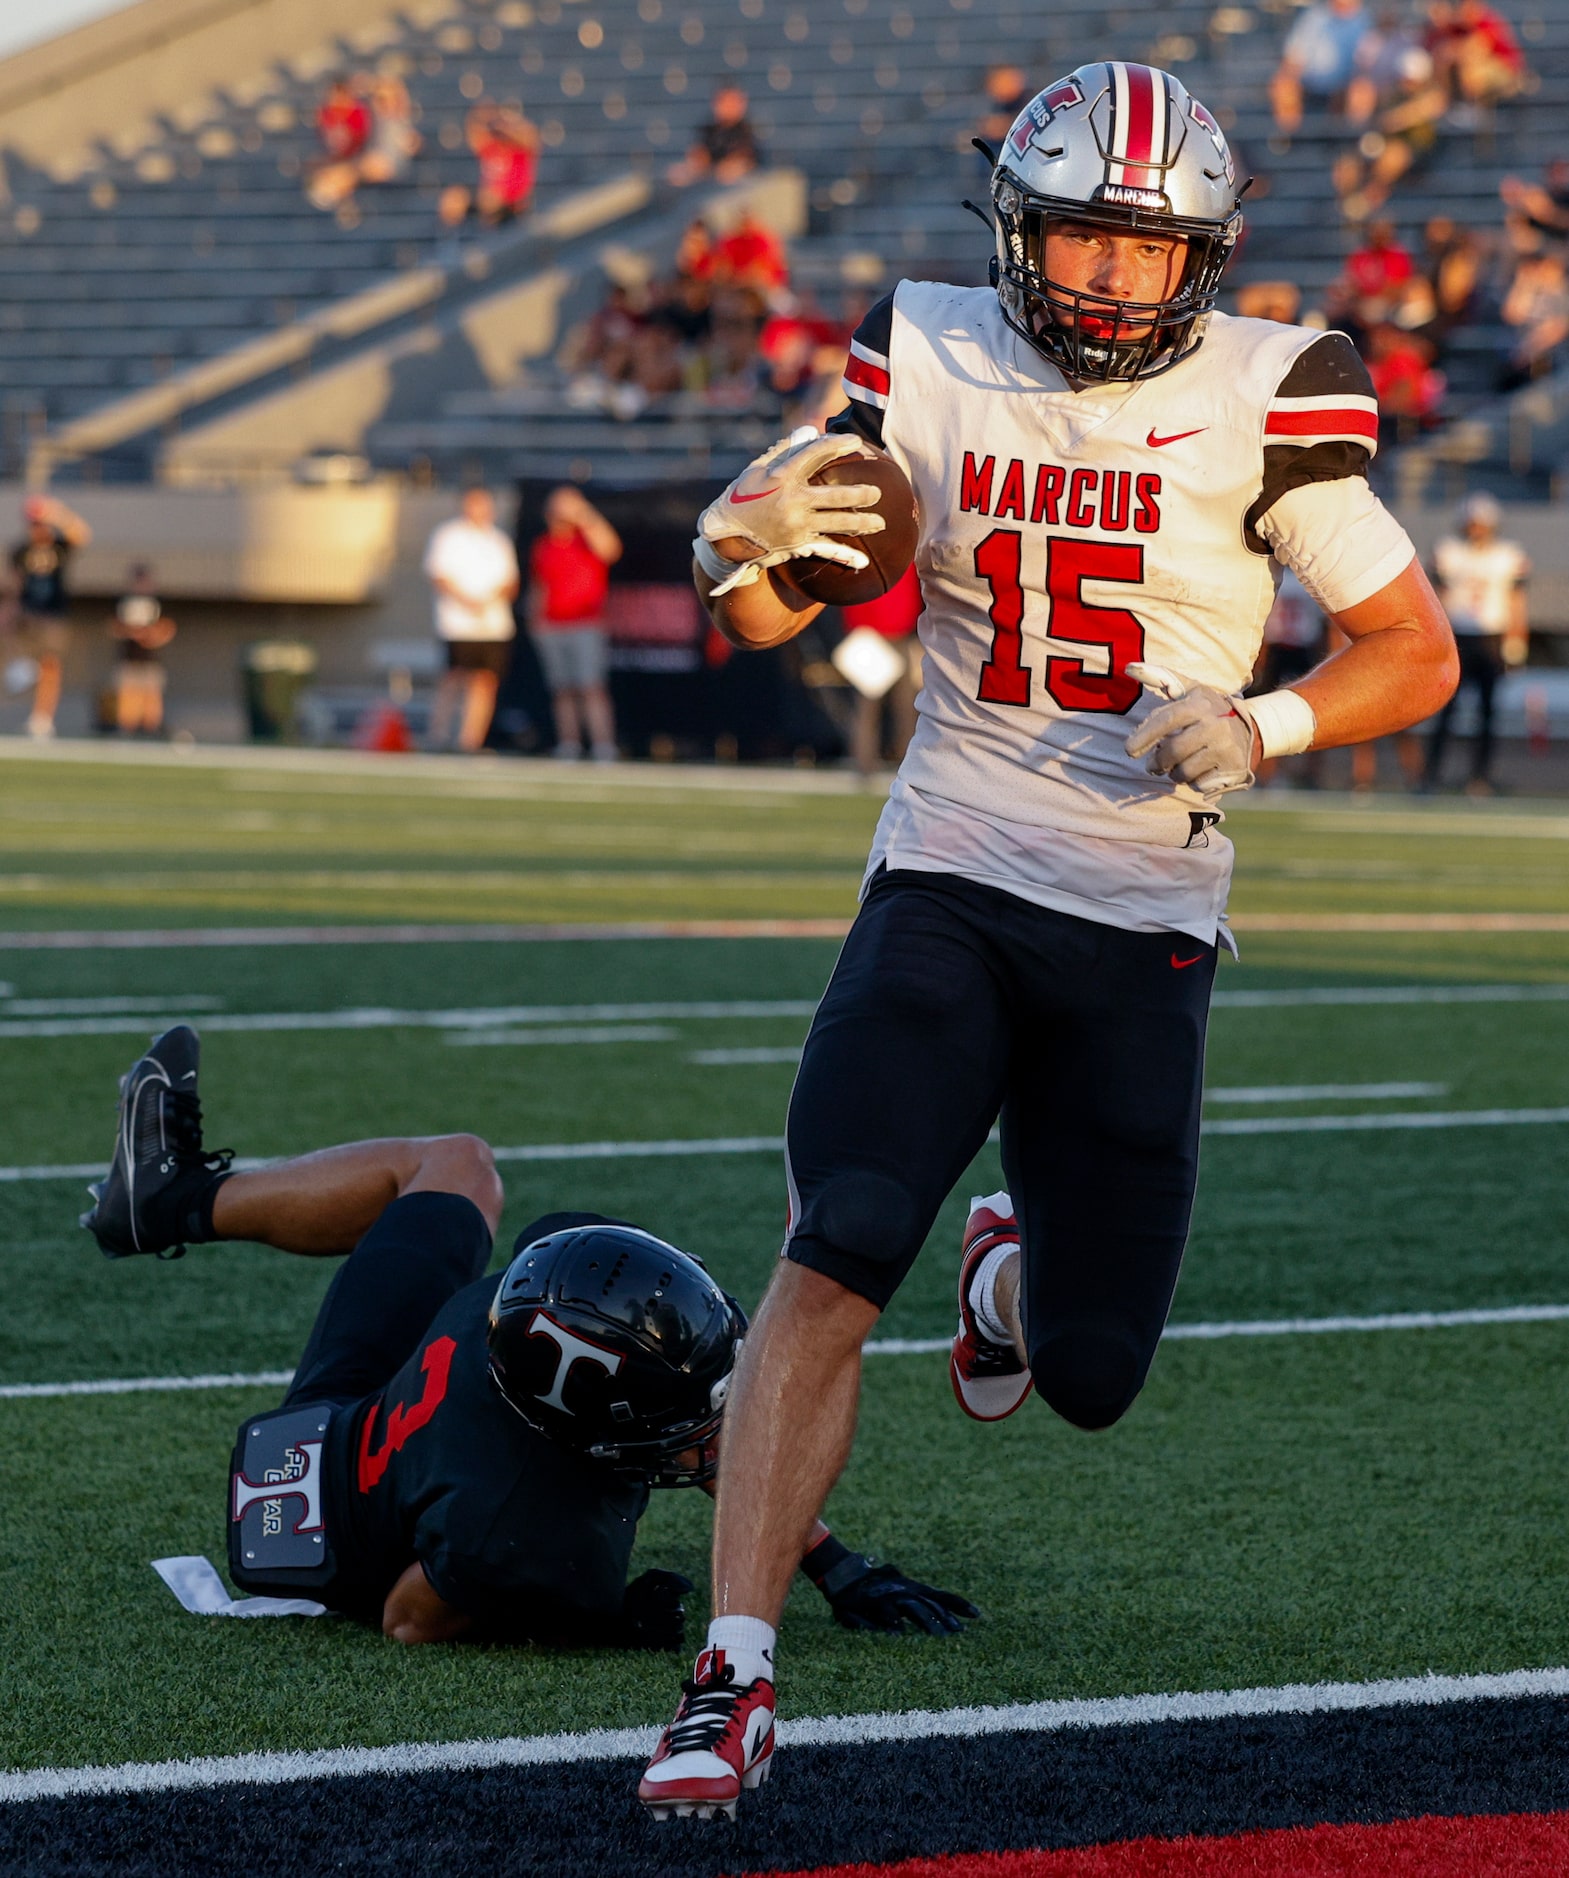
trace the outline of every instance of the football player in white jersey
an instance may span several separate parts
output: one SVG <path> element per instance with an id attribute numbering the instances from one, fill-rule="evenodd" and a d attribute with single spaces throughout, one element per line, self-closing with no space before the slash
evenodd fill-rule
<path id="1" fill-rule="evenodd" d="M 1361 742 L 1430 716 L 1454 690 L 1452 634 L 1407 538 L 1366 482 L 1378 416 L 1367 373 L 1345 336 L 1219 314 L 1214 299 L 1242 219 L 1233 163 L 1217 120 L 1167 72 L 1115 62 L 1084 66 L 1040 92 L 1012 126 L 992 175 L 997 254 L 989 289 L 904 281 L 861 322 L 846 372 L 849 406 L 821 440 L 788 440 L 755 463 L 704 512 L 696 545 L 698 587 L 722 633 L 742 647 L 786 641 L 819 610 L 788 582 L 788 561 L 811 552 L 865 565 L 853 541 L 882 527 L 870 485 L 815 486 L 809 479 L 831 457 L 885 450 L 908 474 L 919 500 L 924 674 L 917 731 L 878 825 L 857 918 L 808 1037 L 787 1123 L 790 1216 L 783 1258 L 747 1341 L 731 1399 L 715 1535 L 714 1620 L 705 1652 L 639 1789 L 656 1814 L 726 1811 L 766 1773 L 772 1748 L 774 1629 L 802 1542 L 847 1456 L 854 1433 L 861 1345 L 919 1251 L 939 1208 L 999 1119 L 1008 1192 L 977 1204 L 966 1239 L 951 1376 L 962 1408 L 984 1421 L 1014 1412 L 1032 1388 L 1074 1425 L 1105 1428 L 1125 1413 L 1145 1380 L 1175 1286 L 1195 1187 L 1204 1029 L 1232 862 L 1217 799 L 1249 783 L 1260 757 Z M 1292 686 L 1243 702 L 1279 566 L 1290 568 L 1350 643 Z"/>

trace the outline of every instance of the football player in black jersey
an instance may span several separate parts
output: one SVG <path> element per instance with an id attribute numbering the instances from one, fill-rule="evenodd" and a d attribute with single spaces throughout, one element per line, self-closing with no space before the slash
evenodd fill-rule
<path id="1" fill-rule="evenodd" d="M 245 1239 L 304 1256 L 346 1256 L 327 1293 L 282 1408 L 248 1418 L 234 1451 L 228 1517 L 230 1574 L 244 1591 L 309 1595 L 408 1644 L 483 1637 L 656 1648 L 680 1647 L 688 1580 L 659 1570 L 626 1582 L 635 1530 L 654 1486 L 709 1485 L 716 1469 L 719 1422 L 746 1316 L 693 1259 L 638 1228 L 588 1212 L 548 1214 L 525 1229 L 501 1281 L 485 1275 L 504 1196 L 489 1147 L 472 1134 L 356 1142 L 247 1172 L 203 1148 L 196 1033 L 182 1025 L 160 1036 L 122 1081 L 115 1157 L 83 1221 L 107 1256 L 180 1256 L 186 1244 Z M 848 1550 L 819 1523 L 801 1565 L 849 1628 L 949 1633 L 978 1612 L 967 1601 Z"/>

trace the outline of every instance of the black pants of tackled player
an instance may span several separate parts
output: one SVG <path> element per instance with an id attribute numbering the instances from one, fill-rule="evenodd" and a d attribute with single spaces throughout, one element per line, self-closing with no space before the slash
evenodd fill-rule
<path id="1" fill-rule="evenodd" d="M 952 877 L 904 870 L 877 876 L 848 938 L 806 1043 L 787 1122 L 791 1225 L 784 1254 L 882 1307 L 904 1279 L 948 1195 L 1001 1117 L 1002 1162 L 1022 1235 L 1022 1319 L 1033 1379 L 1044 1401 L 1074 1425 L 1094 1430 L 1122 1417 L 1143 1385 L 1170 1306 L 1188 1229 L 1196 1180 L 1204 1037 L 1216 949 L 1179 934 L 1131 932 L 1034 906 L 1009 893 Z"/>

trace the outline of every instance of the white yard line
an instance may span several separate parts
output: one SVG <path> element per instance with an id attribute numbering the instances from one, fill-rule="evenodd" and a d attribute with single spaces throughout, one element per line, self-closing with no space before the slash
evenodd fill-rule
<path id="1" fill-rule="evenodd" d="M 446 1032 L 444 1042 L 457 1046 L 602 1045 L 638 1042 L 670 1042 L 679 1034 L 667 1026 L 645 1025 L 567 1026 L 537 1029 L 457 1030 Z"/>
<path id="2" fill-rule="evenodd" d="M 1396 1099 L 1443 1096 L 1450 1091 L 1447 1083 L 1409 1082 L 1273 1085 L 1223 1087 L 1204 1090 L 1205 1100 L 1230 1104 L 1260 1104 L 1297 1102 L 1324 1099 Z"/>
<path id="3" fill-rule="evenodd" d="M 842 939 L 850 923 L 844 918 L 812 919 L 717 919 L 612 924 L 581 922 L 538 924 L 411 924 L 359 926 L 264 926 L 96 931 L 76 930 L 0 933 L 0 951 L 218 949 L 251 947 L 396 945 L 462 943 L 522 943 L 672 939 Z"/>
<path id="4" fill-rule="evenodd" d="M 478 923 L 408 923 L 385 925 L 291 925 L 110 930 L 74 929 L 0 933 L 0 951 L 204 949 L 468 943 L 528 944 L 576 941 L 740 939 L 842 939 L 851 924 L 846 918 L 751 919 L 739 918 L 628 922 Z M 1347 913 L 1260 913 L 1239 915 L 1230 922 L 1239 933 L 1555 933 L 1569 931 L 1569 913 Z"/>
<path id="5" fill-rule="evenodd" d="M 217 1012 L 202 1018 L 202 1030 L 213 1033 L 331 1032 L 391 1028 L 474 1030 L 544 1024 L 601 1023 L 676 1020 L 810 1018 L 816 1010 L 816 999 L 788 999 L 422 1009 L 381 1006 L 305 1012 Z M 1212 1001 L 1217 1010 L 1334 1006 L 1556 1003 L 1569 1002 L 1569 984 L 1442 986 L 1323 987 L 1217 992 Z M 140 1035 L 149 1028 L 146 1017 L 105 1011 L 95 1015 L 11 1016 L 0 1010 L 0 1040 L 76 1036 Z M 161 998 L 147 1007 L 175 1016 L 183 1006 Z M 192 999 L 187 1008 L 199 1008 L 211 1000 Z"/>
<path id="6" fill-rule="evenodd" d="M 1518 984 L 1479 984 L 1455 986 L 1404 985 L 1365 987 L 1348 986 L 1219 991 L 1213 994 L 1211 1002 L 1215 1009 L 1255 1009 L 1303 1006 L 1378 1006 L 1562 1002 L 1569 1001 L 1569 983 Z"/>
<path id="7" fill-rule="evenodd" d="M 522 1026 L 684 1021 L 810 1018 L 816 1010 L 816 999 L 657 1002 L 421 1009 L 365 1007 L 309 1012 L 216 1013 L 201 1020 L 204 1033 L 332 1032 L 392 1028 L 486 1031 Z M 144 1034 L 149 1028 L 145 1018 L 115 1015 L 9 1019 L 0 1012 L 0 1039 Z"/>
<path id="8" fill-rule="evenodd" d="M 998 1706 L 902 1711 L 783 1720 L 778 1731 L 783 1747 L 965 1738 L 994 1734 L 1045 1733 L 1246 1718 L 1324 1714 L 1569 1695 L 1569 1668 L 1548 1668 L 1487 1675 L 1439 1675 L 1360 1682 L 1320 1683 L 1048 1701 Z M 637 1758 L 651 1752 L 660 1730 L 650 1727 L 463 1741 L 249 1754 L 0 1774 L 0 1802 L 208 1789 L 238 1785 L 283 1785 L 298 1781 L 569 1764 Z"/>
<path id="9" fill-rule="evenodd" d="M 1386 1313 L 1377 1315 L 1204 1322 L 1168 1325 L 1163 1332 L 1164 1341 L 1209 1341 L 1272 1336 L 1301 1336 L 1456 1328 L 1505 1324 L 1527 1324 L 1569 1321 L 1569 1305 L 1550 1304 L 1482 1308 L 1441 1312 Z M 292 1379 L 292 1370 L 267 1370 L 258 1372 L 10 1384 L 0 1385 L 0 1400 L 119 1395 L 251 1387 L 285 1387 Z M 862 1348 L 866 1356 L 928 1355 L 949 1351 L 951 1339 L 947 1337 L 870 1339 Z"/>
<path id="10" fill-rule="evenodd" d="M 174 996 L 37 999 L 14 998 L 7 986 L 0 1007 L 0 1019 L 93 1017 L 113 1015 L 206 1012 L 221 1011 L 226 1000 L 218 997 L 199 995 Z"/>
<path id="11" fill-rule="evenodd" d="M 1513 1109 L 1498 1108 L 1463 1111 L 1425 1111 L 1299 1116 L 1270 1116 L 1215 1118 L 1204 1121 L 1200 1132 L 1213 1136 L 1441 1129 L 1477 1127 L 1562 1124 L 1569 1121 L 1569 1106 Z"/>
<path id="12" fill-rule="evenodd" d="M 1500 1126 L 1558 1125 L 1569 1122 L 1569 1107 L 1443 1111 L 1377 1112 L 1325 1115 L 1211 1118 L 1202 1124 L 1202 1133 L 1215 1136 L 1305 1133 L 1429 1130 Z M 492 1149 L 497 1162 L 569 1162 L 585 1160 L 658 1158 L 698 1158 L 710 1155 L 783 1153 L 783 1136 L 747 1136 L 685 1139 L 611 1141 L 503 1146 Z M 52 1180 L 93 1179 L 102 1175 L 106 1164 L 101 1162 L 0 1167 L 0 1184 Z M 236 1160 L 234 1167 L 243 1170 L 269 1164 L 255 1157 Z"/>
<path id="13" fill-rule="evenodd" d="M 251 1372 L 218 1373 L 180 1377 L 159 1377 L 89 1380 L 59 1383 L 15 1384 L 0 1385 L 0 1399 L 23 1399 L 90 1396 L 118 1396 L 131 1394 L 194 1391 L 228 1388 L 286 1387 L 292 1379 L 293 1370 L 267 1370 Z"/>
<path id="14" fill-rule="evenodd" d="M 798 1062 L 802 1054 L 802 1045 L 779 1047 L 744 1047 L 693 1051 L 687 1054 L 687 1062 L 701 1066 L 746 1066 Z"/>

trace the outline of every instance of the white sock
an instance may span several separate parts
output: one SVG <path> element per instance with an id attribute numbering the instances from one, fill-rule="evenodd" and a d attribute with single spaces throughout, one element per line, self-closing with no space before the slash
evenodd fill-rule
<path id="1" fill-rule="evenodd" d="M 993 1342 L 1009 1349 L 1013 1347 L 1013 1333 L 1003 1321 L 997 1306 L 996 1293 L 997 1280 L 1004 1263 L 1018 1256 L 1018 1242 L 1004 1241 L 986 1254 L 971 1280 L 969 1299 L 978 1327 Z"/>
<path id="2" fill-rule="evenodd" d="M 737 1683 L 743 1686 L 761 1678 L 773 1681 L 776 1629 L 759 1618 L 744 1616 L 723 1616 L 711 1620 L 707 1636 L 707 1647 L 722 1652 L 727 1663 L 733 1667 Z"/>

